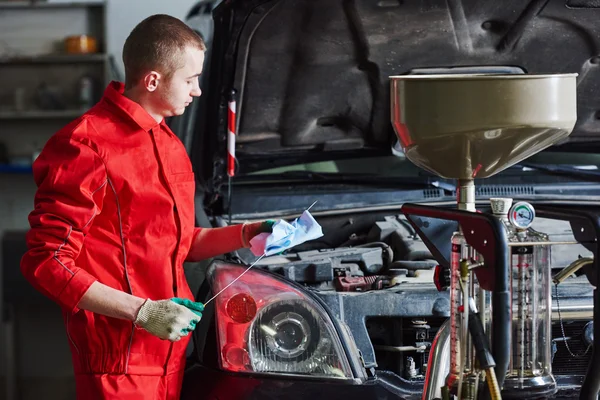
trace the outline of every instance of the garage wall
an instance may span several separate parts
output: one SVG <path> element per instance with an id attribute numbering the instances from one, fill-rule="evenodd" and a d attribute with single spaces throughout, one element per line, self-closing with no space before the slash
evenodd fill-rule
<path id="1" fill-rule="evenodd" d="M 124 72 L 121 56 L 121 52 L 123 44 L 128 35 L 135 25 L 148 16 L 161 13 L 167 14 L 184 20 L 187 13 L 197 1 L 193 0 L 171 0 L 167 2 L 159 0 L 140 0 L 134 1 L 112 0 L 108 0 L 108 6 L 107 17 L 108 21 L 107 42 L 107 50 L 114 58 L 122 77 Z"/>
<path id="2" fill-rule="evenodd" d="M 23 381 L 21 385 L 21 399 L 37 398 L 56 399 L 71 398 L 72 392 L 71 380 L 72 372 L 70 356 L 59 309 L 53 303 L 38 308 L 18 307 L 16 311 L 18 341 L 16 351 L 18 369 L 17 373 Z M 121 54 L 122 45 L 132 28 L 145 17 L 158 13 L 164 13 L 183 19 L 196 0 L 171 0 L 167 2 L 160 0 L 107 0 L 107 52 L 113 56 L 120 76 L 124 76 Z M 28 228 L 27 217 L 32 208 L 35 189 L 31 174 L 5 175 L 0 178 L 0 238 L 5 230 L 24 230 Z M 3 322 L 0 331 L 0 398 L 4 398 L 3 382 L 7 371 L 5 360 L 6 349 L 5 325 Z M 0 310 L 3 310 L 2 297 L 2 285 L 0 281 Z M 56 131 L 61 127 L 52 125 L 47 128 Z M 15 265 L 4 266 L 0 265 L 0 268 L 19 268 Z M 26 136 L 17 135 L 15 139 L 23 140 Z M 50 392 L 56 394 L 48 398 Z"/>

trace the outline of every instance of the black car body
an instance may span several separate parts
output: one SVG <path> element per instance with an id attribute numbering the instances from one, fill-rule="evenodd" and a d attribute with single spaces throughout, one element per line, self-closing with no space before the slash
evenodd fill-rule
<path id="1" fill-rule="evenodd" d="M 559 207 L 578 205 L 595 206 L 600 199 L 599 150 L 600 116 L 600 6 L 592 0 L 509 1 L 295 0 L 230 0 L 217 5 L 205 3 L 195 10 L 211 16 L 208 57 L 202 84 L 204 94 L 183 117 L 171 123 L 189 149 L 198 182 L 197 213 L 200 226 L 218 226 L 268 218 L 294 219 L 316 200 L 311 212 L 323 228 L 323 237 L 261 261 L 230 288 L 208 305 L 195 333 L 183 387 L 183 399 L 364 399 L 421 398 L 430 349 L 437 331 L 449 317 L 449 292 L 437 290 L 433 278 L 436 260 L 399 211 L 406 202 L 455 207 L 455 183 L 419 170 L 398 150 L 390 121 L 389 80 L 390 75 L 467 72 L 502 73 L 578 73 L 578 122 L 570 138 L 493 177 L 476 182 L 478 208 L 487 212 L 490 197 L 506 197 Z M 554 398 L 577 397 L 590 360 L 593 287 L 583 270 L 553 290 L 553 370 L 560 389 Z M 205 302 L 258 259 L 248 249 L 187 268 L 188 278 L 199 302 Z M 227 170 L 228 103 L 234 98 L 237 106 L 236 175 L 229 193 Z M 578 244 L 553 247 L 552 268 L 555 274 L 580 257 L 591 257 L 592 251 Z M 569 223 L 539 218 L 534 227 L 560 241 L 574 240 Z M 449 241 L 456 224 L 442 224 L 437 235 Z M 276 338 L 266 329 L 281 329 Z"/>

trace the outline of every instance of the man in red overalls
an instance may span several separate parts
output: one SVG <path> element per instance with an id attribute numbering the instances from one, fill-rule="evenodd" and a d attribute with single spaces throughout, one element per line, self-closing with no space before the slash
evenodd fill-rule
<path id="1" fill-rule="evenodd" d="M 50 139 L 34 164 L 34 178 L 38 186 L 27 239 L 29 249 L 22 259 L 21 270 L 30 283 L 61 306 L 72 353 L 78 399 L 179 399 L 189 335 L 201 317 L 202 304 L 194 302 L 183 272 L 183 261 L 197 261 L 245 247 L 257 233 L 270 230 L 270 223 L 262 222 L 211 229 L 195 228 L 194 207 L 195 178 L 185 147 L 164 122 L 165 117 L 181 115 L 194 98 L 201 95 L 198 78 L 202 71 L 205 45 L 199 36 L 179 20 L 165 15 L 155 15 L 141 22 L 130 34 L 122 50 L 127 83 L 111 82 L 101 101 L 81 117 L 67 125 Z"/>

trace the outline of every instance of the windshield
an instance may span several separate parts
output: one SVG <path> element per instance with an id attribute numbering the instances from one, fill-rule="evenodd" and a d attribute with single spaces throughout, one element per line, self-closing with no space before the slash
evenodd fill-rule
<path id="1" fill-rule="evenodd" d="M 290 173 L 305 171 L 317 174 L 330 174 L 351 175 L 356 174 L 395 178 L 437 177 L 414 164 L 403 155 L 395 156 L 389 156 L 362 158 L 355 158 L 331 161 L 298 164 L 262 170 L 247 175 L 270 175 Z M 526 159 L 520 164 L 510 167 L 488 179 L 488 181 L 505 180 L 509 177 L 520 177 L 536 175 L 546 182 L 564 182 L 565 178 L 559 175 L 542 174 L 531 168 L 523 166 L 548 165 L 568 167 L 575 170 L 590 171 L 598 171 L 600 167 L 600 154 L 591 153 L 558 152 L 552 151 L 543 151 Z M 580 179 L 586 181 L 585 176 Z"/>

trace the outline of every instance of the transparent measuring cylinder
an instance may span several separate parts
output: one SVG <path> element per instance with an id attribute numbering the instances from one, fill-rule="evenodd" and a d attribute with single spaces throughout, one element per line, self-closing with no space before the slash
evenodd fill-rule
<path id="1" fill-rule="evenodd" d="M 479 287 L 475 274 L 470 272 L 462 288 L 459 282 L 461 278 L 461 260 L 468 260 L 474 263 L 483 261 L 483 257 L 467 244 L 463 234 L 459 231 L 454 233 L 451 240 L 452 248 L 450 267 L 451 267 L 451 284 L 450 293 L 451 317 L 450 340 L 450 369 L 446 384 L 454 391 L 457 389 L 461 371 L 463 372 L 463 383 L 466 383 L 466 376 L 475 370 L 475 354 L 470 335 L 466 331 L 466 340 L 463 340 L 465 335 L 463 328 L 465 299 L 463 289 L 467 291 L 467 296 L 474 299 L 480 311 L 484 310 L 482 316 L 487 315 L 486 311 L 490 309 L 490 296 Z M 487 318 L 483 317 L 484 326 L 489 325 Z M 461 369 L 461 363 L 463 363 L 463 368 Z"/>
<path id="2" fill-rule="evenodd" d="M 533 221 L 535 214 L 531 205 L 520 202 L 511 207 L 512 199 L 495 198 L 491 200 L 492 211 L 501 221 L 506 228 L 510 254 L 511 319 L 512 323 L 511 338 L 511 349 L 507 374 L 504 385 L 504 390 L 525 389 L 532 394 L 539 390 L 546 393 L 556 386 L 551 373 L 551 286 L 550 248 L 548 236 L 529 227 Z"/>
<path id="3" fill-rule="evenodd" d="M 523 243 L 523 246 L 511 246 L 511 257 L 512 327 L 512 350 L 507 378 L 519 381 L 523 384 L 523 388 L 531 386 L 527 382 L 532 378 L 551 374 L 551 294 L 550 245 L 538 244 L 542 242 L 549 242 L 548 236 L 530 228 L 526 230 L 518 231 L 513 228 L 509 230 L 509 242 L 516 243 Z M 529 243 L 539 243 L 535 245 L 526 245 Z"/>

